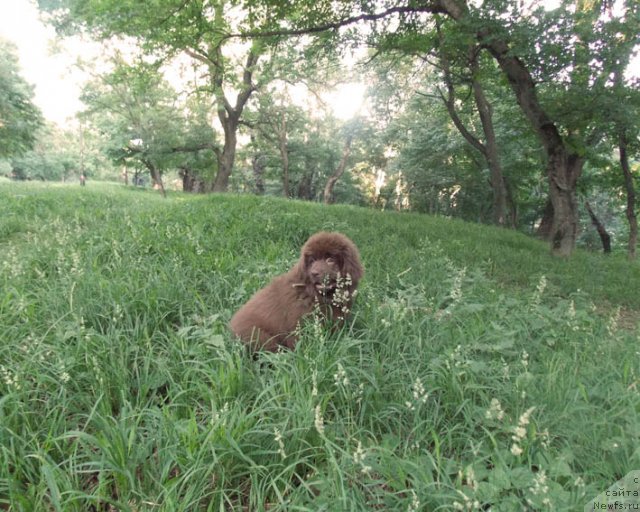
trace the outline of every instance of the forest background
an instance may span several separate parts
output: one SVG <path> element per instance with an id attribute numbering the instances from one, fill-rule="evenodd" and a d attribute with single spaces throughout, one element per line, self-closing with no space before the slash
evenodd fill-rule
<path id="1" fill-rule="evenodd" d="M 431 213 L 514 228 L 546 238 L 555 254 L 569 256 L 576 245 L 625 250 L 634 259 L 637 236 L 635 195 L 638 147 L 638 77 L 630 64 L 637 55 L 640 31 L 639 8 L 636 2 L 451 2 L 298 2 L 285 6 L 267 0 L 240 2 L 182 2 L 167 0 L 146 6 L 127 1 L 40 0 L 43 21 L 56 28 L 61 43 L 74 37 L 100 44 L 100 57 L 77 63 L 92 78 L 84 85 L 78 119 L 64 128 L 46 123 L 33 103 L 33 90 L 20 76 L 15 47 L 2 43 L 3 86 L 0 174 L 16 179 L 70 180 L 80 176 L 196 192 L 231 191 Z"/>

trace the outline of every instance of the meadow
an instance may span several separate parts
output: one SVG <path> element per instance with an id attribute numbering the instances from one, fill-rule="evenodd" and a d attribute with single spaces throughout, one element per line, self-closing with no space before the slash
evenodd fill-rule
<path id="1" fill-rule="evenodd" d="M 422 215 L 386 213 L 348 206 L 325 206 L 273 198 L 227 195 L 191 196 L 173 193 L 166 200 L 153 193 L 93 182 L 86 187 L 0 183 L 0 511 L 295 511 L 582 510 L 587 502 L 640 465 L 640 355 L 638 325 L 640 306 L 640 264 L 627 262 L 624 255 L 603 256 L 578 250 L 570 261 L 554 259 L 545 244 L 515 232 Z M 250 357 L 225 328 L 230 316 L 254 291 L 291 266 L 308 236 L 321 229 L 345 232 L 359 247 L 366 271 L 350 322 L 338 333 L 329 333 L 314 321 L 307 322 L 296 351 Z"/>

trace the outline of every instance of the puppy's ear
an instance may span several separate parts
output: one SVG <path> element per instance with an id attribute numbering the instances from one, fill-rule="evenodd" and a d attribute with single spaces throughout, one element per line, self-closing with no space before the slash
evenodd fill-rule
<path id="1" fill-rule="evenodd" d="M 292 270 L 302 279 L 303 277 L 307 275 L 308 271 L 308 259 L 306 254 L 304 250 L 303 250 L 300 255 L 299 259 L 295 264 Z"/>
<path id="2" fill-rule="evenodd" d="M 341 272 L 346 275 L 346 274 L 350 275 L 354 285 L 356 285 L 362 277 L 364 273 L 364 270 L 359 258 L 359 254 L 357 248 L 350 243 L 341 254 L 342 260 L 342 265 Z"/>

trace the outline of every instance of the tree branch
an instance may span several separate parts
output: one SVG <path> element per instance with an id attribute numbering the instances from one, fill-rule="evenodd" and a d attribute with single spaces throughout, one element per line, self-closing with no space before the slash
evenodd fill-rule
<path id="1" fill-rule="evenodd" d="M 235 38 L 255 38 L 285 36 L 295 36 L 318 33 L 336 29 L 363 21 L 377 21 L 393 14 L 412 14 L 429 12 L 432 13 L 441 13 L 448 14 L 445 5 L 456 3 L 453 0 L 432 0 L 421 5 L 411 6 L 403 6 L 393 7 L 379 13 L 369 14 L 363 14 L 314 26 L 297 29 L 286 29 L 267 31 L 252 31 L 225 35 L 224 39 Z"/>

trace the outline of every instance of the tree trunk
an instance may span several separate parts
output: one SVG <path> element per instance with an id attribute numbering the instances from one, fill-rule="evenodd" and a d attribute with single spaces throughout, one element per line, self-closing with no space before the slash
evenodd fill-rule
<path id="1" fill-rule="evenodd" d="M 562 257 L 569 257 L 574 250 L 578 231 L 578 215 L 576 193 L 577 178 L 581 173 L 584 163 L 584 159 L 568 152 L 564 146 L 556 148 L 557 153 L 550 156 L 548 164 L 548 170 L 550 198 L 553 206 L 553 221 L 551 226 L 550 239 L 552 250 L 555 255 Z"/>
<path id="2" fill-rule="evenodd" d="M 607 231 L 605 227 L 595 214 L 592 209 L 589 203 L 585 201 L 585 206 L 591 219 L 592 223 L 595 227 L 600 237 L 603 248 L 603 252 L 607 254 L 611 253 L 611 238 Z"/>
<path id="3" fill-rule="evenodd" d="M 352 135 L 348 135 L 344 145 L 341 159 L 333 174 L 328 179 L 324 189 L 323 201 L 326 205 L 334 202 L 334 189 L 335 185 L 346 169 L 347 161 L 350 154 L 353 137 Z"/>
<path id="4" fill-rule="evenodd" d="M 539 238 L 546 241 L 550 240 L 551 229 L 553 221 L 554 215 L 553 205 L 550 198 L 547 198 L 542 218 L 538 228 L 536 234 Z"/>
<path id="5" fill-rule="evenodd" d="M 556 126 L 539 103 L 533 78 L 521 60 L 514 56 L 507 43 L 491 33 L 479 33 L 478 38 L 494 57 L 505 74 L 516 96 L 519 105 L 535 131 L 544 147 L 547 157 L 547 173 L 550 197 L 554 215 L 549 237 L 553 254 L 563 257 L 569 256 L 575 247 L 578 227 L 578 216 L 576 196 L 576 185 L 584 164 L 584 159 L 575 153 L 566 145 Z"/>
<path id="6" fill-rule="evenodd" d="M 507 223 L 506 215 L 506 198 L 507 194 L 503 174 L 492 117 L 492 108 L 485 95 L 482 87 L 478 79 L 479 69 L 476 54 L 471 58 L 472 86 L 475 100 L 485 137 L 484 154 L 490 172 L 493 195 L 493 223 L 502 227 Z"/>
<path id="7" fill-rule="evenodd" d="M 224 132 L 224 145 L 222 151 L 217 153 L 218 166 L 217 173 L 213 181 L 212 192 L 224 192 L 228 190 L 229 179 L 232 172 L 236 153 L 238 124 L 244 108 L 255 88 L 253 81 L 253 73 L 260 57 L 260 48 L 259 44 L 254 44 L 248 52 L 235 106 L 231 104 L 225 94 L 223 86 L 225 75 L 225 59 L 222 53 L 221 42 L 216 45 L 210 47 L 206 53 L 198 49 L 185 49 L 186 53 L 195 59 L 206 64 L 209 69 L 211 84 L 216 100 L 218 117 Z M 221 4 L 216 4 L 214 10 L 217 24 L 223 25 L 223 9 Z"/>
<path id="8" fill-rule="evenodd" d="M 514 196 L 510 185 L 510 181 L 505 177 L 503 177 L 504 185 L 505 189 L 509 215 L 509 224 L 512 229 L 516 229 L 518 225 L 518 211 Z"/>
<path id="9" fill-rule="evenodd" d="M 265 166 L 265 156 L 261 153 L 256 153 L 252 159 L 252 168 L 254 177 L 255 185 L 255 193 L 262 196 L 265 192 L 264 176 Z"/>
<path id="10" fill-rule="evenodd" d="M 155 165 L 150 161 L 145 159 L 143 162 L 148 169 L 149 169 L 153 184 L 153 188 L 160 190 L 162 196 L 166 198 L 166 192 L 162 180 L 161 174 Z"/>
<path id="11" fill-rule="evenodd" d="M 226 192 L 228 189 L 229 179 L 232 172 L 235 159 L 237 140 L 237 122 L 233 116 L 220 115 L 219 117 L 224 129 L 225 139 L 223 150 L 218 154 L 218 170 L 213 183 L 212 192 Z"/>
<path id="12" fill-rule="evenodd" d="M 181 167 L 179 170 L 179 176 L 181 176 L 182 180 L 183 191 L 191 193 L 203 193 L 205 190 L 205 184 L 203 180 L 195 174 L 193 172 L 190 168 L 186 167 Z"/>
<path id="13" fill-rule="evenodd" d="M 449 57 L 443 50 L 439 54 L 447 90 L 447 97 L 443 99 L 453 123 L 464 138 L 472 147 L 482 154 L 490 173 L 490 183 L 493 197 L 492 212 L 492 220 L 495 225 L 504 226 L 507 222 L 506 214 L 507 208 L 507 194 L 492 117 L 492 107 L 487 99 L 481 84 L 478 78 L 480 71 L 478 63 L 478 48 L 474 45 L 470 45 L 468 52 L 468 63 L 471 74 L 471 85 L 477 110 L 480 118 L 484 136 L 484 143 L 467 129 L 460 118 L 455 105 L 455 90 L 451 73 Z M 442 44 L 444 38 L 439 27 L 439 23 L 435 24 Z M 444 49 L 444 44 L 440 45 Z"/>
<path id="14" fill-rule="evenodd" d="M 619 156 L 621 167 L 624 177 L 627 200 L 626 211 L 625 211 L 629 226 L 628 253 L 629 259 L 634 260 L 636 257 L 636 251 L 638 235 L 638 224 L 635 209 L 635 190 L 632 173 L 630 169 L 627 151 L 627 141 L 625 133 L 621 133 L 619 137 Z"/>
<path id="15" fill-rule="evenodd" d="M 310 159 L 307 154 L 305 158 L 305 170 L 303 176 L 298 184 L 297 195 L 298 198 L 308 200 L 312 200 L 314 195 L 312 189 L 314 170 Z"/>
<path id="16" fill-rule="evenodd" d="M 282 162 L 282 167 L 283 175 L 282 173 L 283 193 L 284 197 L 290 197 L 289 180 L 289 164 L 288 153 L 287 132 L 286 113 L 283 111 L 281 122 L 278 128 L 278 132 L 279 150 Z"/>

